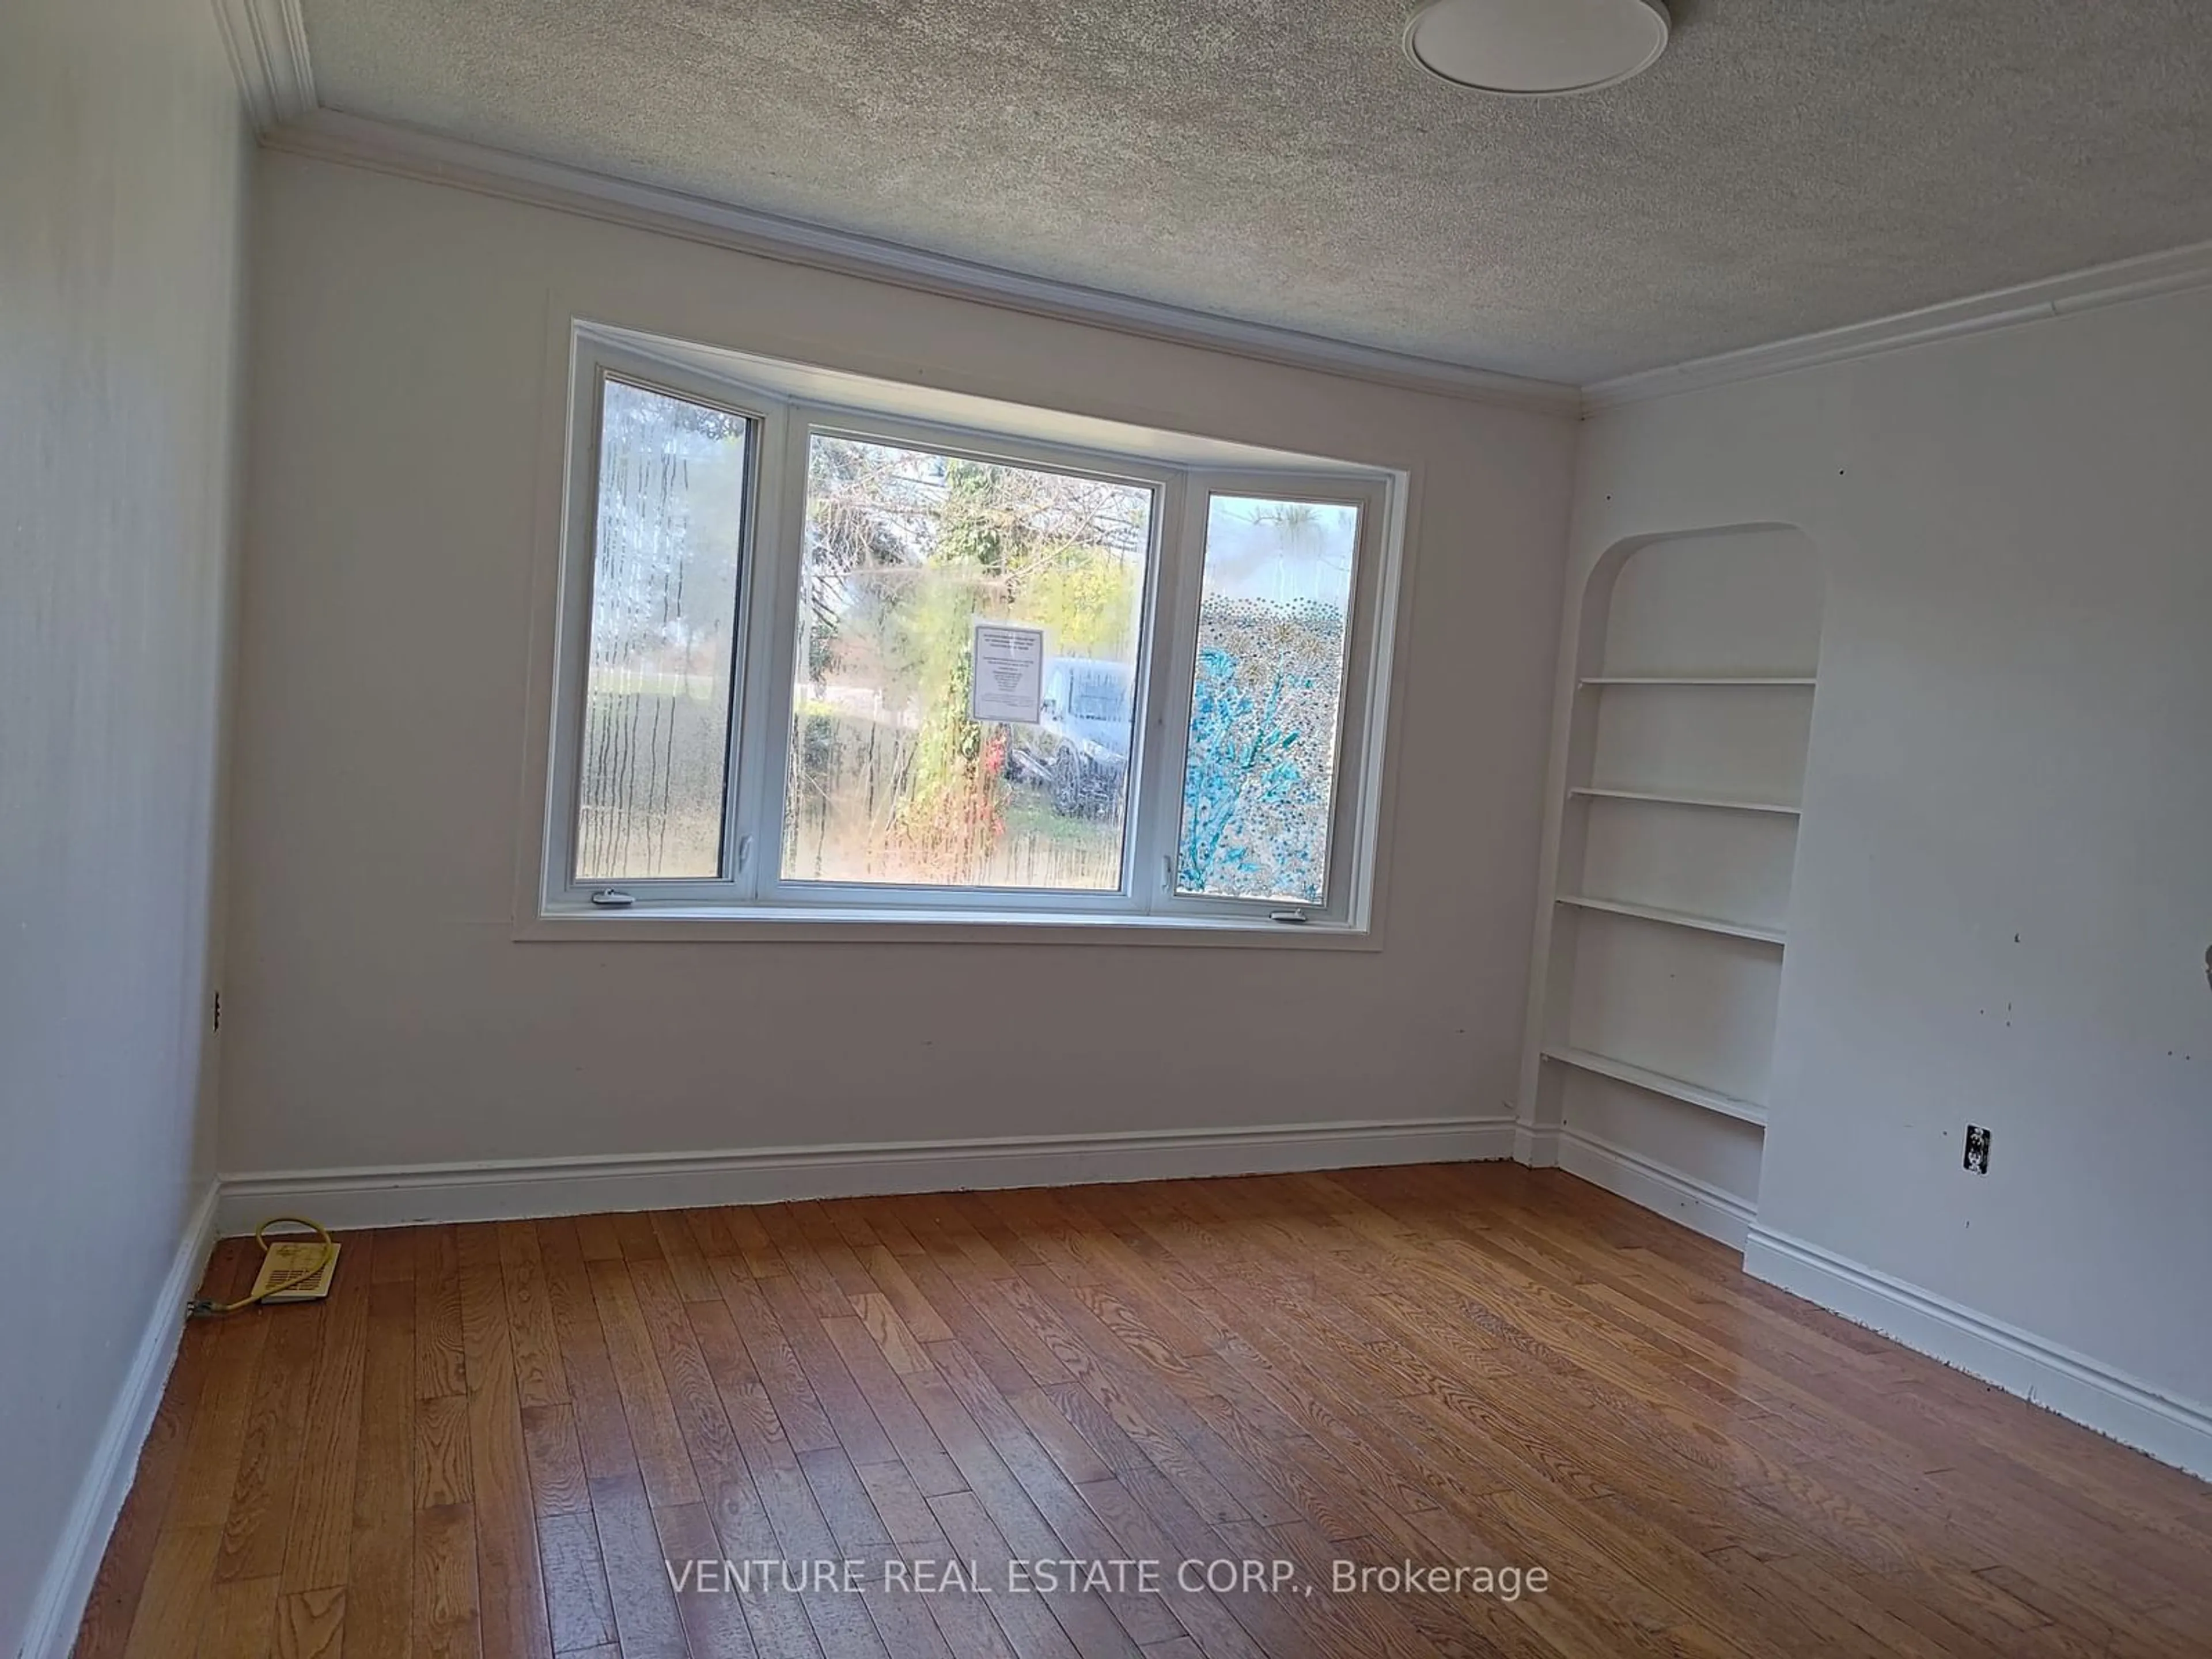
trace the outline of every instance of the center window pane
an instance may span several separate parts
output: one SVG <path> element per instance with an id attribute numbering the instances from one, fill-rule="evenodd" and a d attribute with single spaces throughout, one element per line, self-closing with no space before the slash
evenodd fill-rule
<path id="1" fill-rule="evenodd" d="M 1136 672 L 1155 498 L 1150 487 L 817 433 L 811 439 L 781 872 L 786 880 L 1089 892 L 1120 889 L 1135 732 Z M 1033 681 L 1035 720 L 974 718 L 977 622 L 1019 623 L 1044 631 Z"/>

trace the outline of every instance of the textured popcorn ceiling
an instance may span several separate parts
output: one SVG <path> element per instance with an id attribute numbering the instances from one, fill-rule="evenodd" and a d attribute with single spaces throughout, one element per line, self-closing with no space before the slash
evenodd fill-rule
<path id="1" fill-rule="evenodd" d="M 1023 271 L 1461 362 L 1579 382 L 1869 318 L 2212 236 L 2212 0 L 1680 0 L 1669 52 L 1638 81 L 1577 100 L 1498 100 L 1417 72 L 1400 53 L 1405 0 L 304 0 L 309 45 L 323 104 Z"/>

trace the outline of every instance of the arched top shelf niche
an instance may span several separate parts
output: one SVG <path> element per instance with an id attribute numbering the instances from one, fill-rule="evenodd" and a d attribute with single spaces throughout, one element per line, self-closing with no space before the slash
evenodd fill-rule
<path id="1" fill-rule="evenodd" d="M 1799 528 L 1759 524 L 1630 538 L 1595 562 L 1580 594 L 1562 709 L 1566 746 L 1545 866 L 1549 883 L 1539 934 L 1522 1120 L 1536 1147 L 1601 1181 L 1610 1170 L 1659 1170 L 1701 1198 L 1681 1219 L 1737 1242 L 1755 1203 L 1778 985 L 1788 935 L 1790 894 L 1818 671 L 1824 580 L 1819 550 Z"/>

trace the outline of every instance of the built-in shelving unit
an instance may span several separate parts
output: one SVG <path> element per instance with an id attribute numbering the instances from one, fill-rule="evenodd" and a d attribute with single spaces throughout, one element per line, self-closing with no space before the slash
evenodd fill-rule
<path id="1" fill-rule="evenodd" d="M 1817 679 L 1821 583 L 1817 554 L 1803 534 L 1784 526 L 1759 526 L 1637 540 L 1599 558 L 1581 596 L 1559 714 L 1555 799 L 1548 830 L 1521 1113 L 1532 1158 L 1565 1161 L 1597 1180 L 1623 1170 L 1618 1189 L 1648 1200 L 1650 1170 L 1670 1172 L 1687 1188 L 1729 1193 L 1736 1217 L 1755 1206 L 1777 1002 L 1786 958 L 1788 904 Z"/>

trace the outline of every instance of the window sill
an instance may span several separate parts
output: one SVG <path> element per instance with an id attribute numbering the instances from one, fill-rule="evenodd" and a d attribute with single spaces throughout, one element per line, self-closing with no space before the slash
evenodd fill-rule
<path id="1" fill-rule="evenodd" d="M 668 909 L 562 910 L 525 918 L 515 925 L 514 939 L 526 942 L 659 943 L 814 943 L 1110 945 L 1137 947 L 1209 947 L 1378 951 L 1383 947 L 1379 929 L 1327 923 L 1285 924 L 1235 917 L 1170 917 L 1071 912 L 911 912 L 891 909 Z"/>

